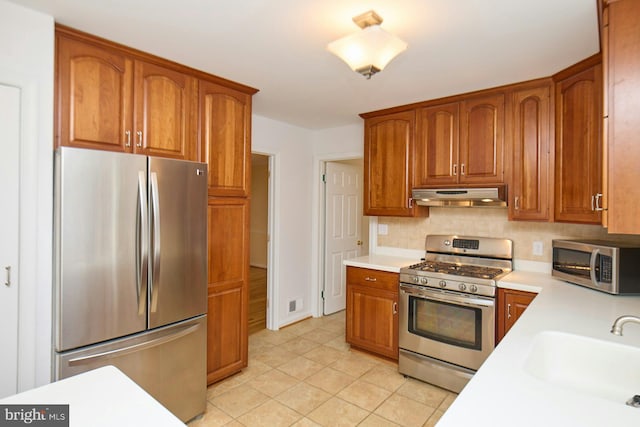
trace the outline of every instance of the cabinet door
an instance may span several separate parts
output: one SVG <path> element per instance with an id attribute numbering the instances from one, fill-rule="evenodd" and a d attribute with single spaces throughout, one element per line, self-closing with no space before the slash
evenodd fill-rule
<path id="1" fill-rule="evenodd" d="M 209 196 L 238 196 L 245 197 L 249 195 L 250 175 L 250 152 L 251 96 L 210 82 L 201 80 L 199 84 L 199 107 L 201 159 L 209 164 Z"/>
<path id="2" fill-rule="evenodd" d="M 364 191 L 364 215 L 414 216 L 411 200 L 411 184 L 412 170 L 411 161 L 413 146 L 415 116 L 414 111 L 409 111 L 367 119 L 365 124 L 364 165 L 365 174 Z"/>
<path id="3" fill-rule="evenodd" d="M 360 286 L 347 284 L 346 335 L 346 341 L 354 346 L 394 359 L 398 359 L 398 317 L 397 308 L 398 294 L 395 292 Z"/>
<path id="4" fill-rule="evenodd" d="M 595 195 L 602 193 L 602 151 L 600 130 L 601 116 L 601 65 L 597 64 L 579 72 L 556 83 L 556 136 L 555 159 L 555 221 L 565 222 L 601 224 L 601 213 L 593 209 Z"/>
<path id="5" fill-rule="evenodd" d="M 415 187 L 425 186 L 455 184 L 458 179 L 458 140 L 459 118 L 459 103 L 453 103 L 420 109 L 417 113 L 417 125 Z"/>
<path id="6" fill-rule="evenodd" d="M 459 182 L 469 184 L 490 183 L 495 184 L 504 182 L 503 162 L 504 138 L 504 94 L 500 93 L 466 100 L 462 103 L 462 110 L 460 138 Z"/>
<path id="7" fill-rule="evenodd" d="M 197 109 L 197 79 L 182 73 L 160 66 L 142 61 L 135 61 L 135 125 L 133 138 L 135 142 L 134 147 L 134 152 L 153 156 L 173 158 L 187 160 L 197 160 L 195 113 Z"/>
<path id="8" fill-rule="evenodd" d="M 550 181 L 550 105 L 551 85 L 545 85 L 541 87 L 519 90 L 514 92 L 512 97 L 513 115 L 513 164 L 512 169 L 513 173 L 509 207 L 510 218 L 517 220 L 549 220 L 549 204 L 552 194 L 549 190 Z"/>
<path id="9" fill-rule="evenodd" d="M 640 2 L 633 0 L 621 0 L 608 3 L 608 40 L 603 39 L 603 60 L 608 64 L 608 71 L 605 82 L 608 110 L 608 119 L 607 144 L 608 164 L 605 169 L 608 179 L 607 187 L 608 229 L 609 233 L 640 234 L 640 186 L 640 146 L 638 139 L 640 132 L 640 121 L 637 116 L 640 109 L 640 32 L 637 27 L 640 20 Z"/>
<path id="10" fill-rule="evenodd" d="M 131 109 L 133 82 L 133 61 L 116 51 L 71 39 L 57 35 L 57 62 L 56 93 L 57 125 L 56 146 L 69 146 L 126 152 L 131 151 L 132 131 Z"/>
<path id="11" fill-rule="evenodd" d="M 496 344 L 500 341 L 515 323 L 537 295 L 535 293 L 498 288 L 498 310 L 496 334 Z"/>
<path id="12" fill-rule="evenodd" d="M 248 326 L 248 285 L 249 263 L 248 250 L 249 200 L 239 198 L 228 198 L 224 199 L 210 198 L 208 204 L 208 318 L 207 361 L 207 383 L 210 384 L 235 373 L 247 366 Z"/>

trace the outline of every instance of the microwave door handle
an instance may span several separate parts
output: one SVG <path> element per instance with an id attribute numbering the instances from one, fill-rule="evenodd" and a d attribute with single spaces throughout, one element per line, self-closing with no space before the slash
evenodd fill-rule
<path id="1" fill-rule="evenodd" d="M 596 248 L 592 251 L 590 259 L 590 277 L 592 282 L 594 286 L 598 286 L 598 281 L 596 275 L 596 265 L 597 257 L 600 253 L 600 249 Z"/>

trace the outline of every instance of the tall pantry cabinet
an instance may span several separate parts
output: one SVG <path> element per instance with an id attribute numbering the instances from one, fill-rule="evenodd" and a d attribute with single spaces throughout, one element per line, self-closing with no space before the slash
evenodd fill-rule
<path id="1" fill-rule="evenodd" d="M 251 127 L 251 98 L 257 90 L 62 26 L 56 27 L 56 107 L 55 146 L 67 146 L 142 154 L 154 156 L 206 162 L 209 166 L 208 183 L 208 296 L 207 383 L 212 383 L 239 371 L 247 366 L 248 326 L 249 223 Z"/>
<path id="2" fill-rule="evenodd" d="M 249 225 L 251 105 L 251 92 L 233 89 L 202 79 L 199 83 L 199 125 L 201 148 L 201 158 L 209 164 L 208 201 L 208 308 L 208 334 L 207 383 L 212 383 L 235 373 L 248 365 L 248 310 L 249 244 Z"/>

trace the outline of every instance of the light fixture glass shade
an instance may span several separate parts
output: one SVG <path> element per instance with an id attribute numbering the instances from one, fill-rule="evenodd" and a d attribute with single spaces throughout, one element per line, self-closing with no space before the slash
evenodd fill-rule
<path id="1" fill-rule="evenodd" d="M 407 48 L 407 43 L 382 29 L 379 25 L 371 25 L 354 34 L 344 37 L 333 42 L 328 45 L 327 49 L 347 63 L 352 70 L 360 72 L 369 78 L 375 72 L 383 70 L 388 63 Z"/>

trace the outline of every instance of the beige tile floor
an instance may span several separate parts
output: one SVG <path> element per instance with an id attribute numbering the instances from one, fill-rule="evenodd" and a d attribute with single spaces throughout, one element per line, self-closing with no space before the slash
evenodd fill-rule
<path id="1" fill-rule="evenodd" d="M 455 393 L 397 374 L 397 364 L 350 348 L 344 341 L 345 322 L 344 311 L 330 316 L 309 319 L 277 331 L 264 330 L 249 336 L 249 366 L 240 373 L 209 387 L 207 395 L 207 409 L 202 418 L 191 422 L 188 427 L 237 426 L 300 426 L 434 426 L 456 397 Z"/>

